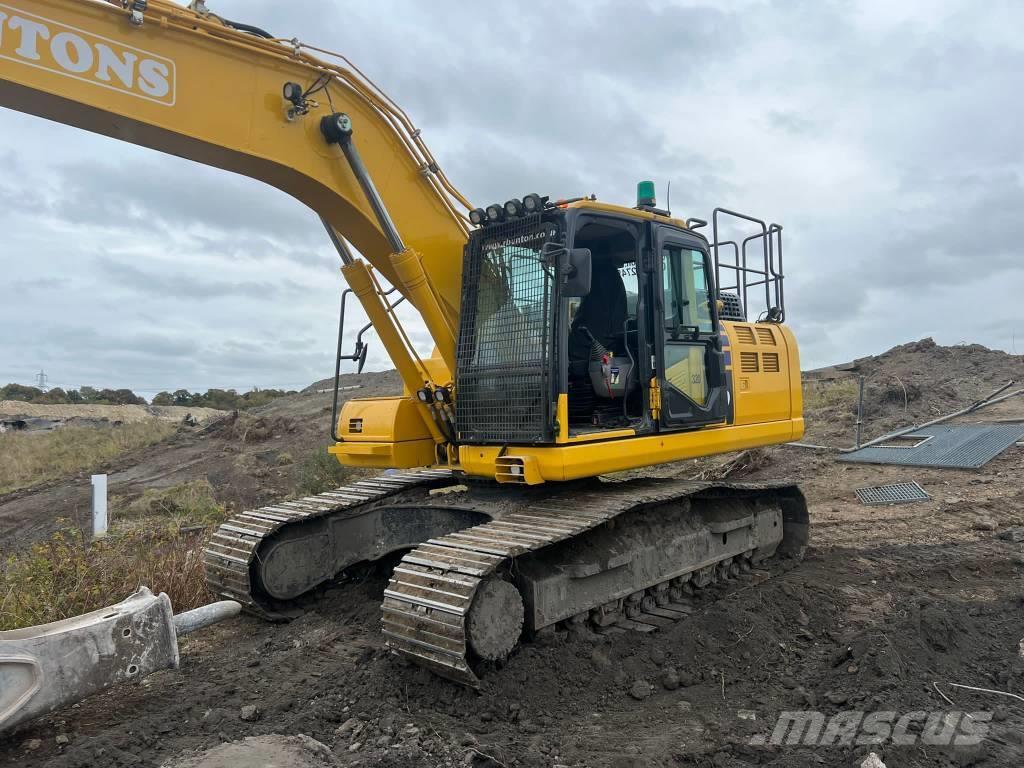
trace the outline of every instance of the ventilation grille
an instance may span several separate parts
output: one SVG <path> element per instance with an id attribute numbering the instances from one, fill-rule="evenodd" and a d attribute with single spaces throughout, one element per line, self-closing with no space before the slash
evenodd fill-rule
<path id="1" fill-rule="evenodd" d="M 750 326 L 742 325 L 737 325 L 735 328 L 738 342 L 745 344 L 756 344 L 753 330 Z"/>
<path id="2" fill-rule="evenodd" d="M 552 223 L 542 223 L 539 215 L 479 231 L 467 245 L 464 263 L 461 322 L 458 352 L 456 423 L 459 439 L 468 442 L 505 443 L 529 443 L 546 441 L 550 436 L 551 349 L 553 262 L 544 247 L 558 232 Z"/>
<path id="3" fill-rule="evenodd" d="M 760 325 L 755 328 L 757 338 L 759 343 L 765 345 L 776 346 L 776 342 L 773 330 L 769 327 Z"/>
<path id="4" fill-rule="evenodd" d="M 779 355 L 776 353 L 763 353 L 763 370 L 768 373 L 776 373 L 780 372 L 780 364 Z"/>
<path id="5" fill-rule="evenodd" d="M 349 433 L 362 433 L 363 429 L 363 418 L 350 418 L 348 428 Z"/>
<path id="6" fill-rule="evenodd" d="M 719 313 L 720 319 L 725 320 L 742 322 L 746 321 L 746 316 L 739 296 L 734 293 L 728 292 L 719 292 L 719 298 L 722 303 L 722 307 Z"/>
<path id="7" fill-rule="evenodd" d="M 740 352 L 740 371 L 746 373 L 757 373 L 759 370 L 759 364 L 758 353 L 754 352 Z"/>

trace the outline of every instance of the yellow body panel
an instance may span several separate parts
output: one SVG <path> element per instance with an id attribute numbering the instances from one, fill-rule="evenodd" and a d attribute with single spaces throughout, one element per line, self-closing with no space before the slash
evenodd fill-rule
<path id="1" fill-rule="evenodd" d="M 564 481 L 749 448 L 786 442 L 794 439 L 803 432 L 802 419 L 797 422 L 786 421 L 737 427 L 726 426 L 683 432 L 624 438 L 572 445 L 535 447 L 525 446 L 507 448 L 506 457 L 522 457 L 531 461 L 544 481 Z M 463 446 L 459 450 L 460 468 L 471 475 L 494 477 L 500 446 Z"/>
<path id="2" fill-rule="evenodd" d="M 562 481 L 797 440 L 804 435 L 798 347 L 791 330 L 783 325 L 726 322 L 722 324 L 728 340 L 727 372 L 732 375 L 733 422 L 689 430 L 638 436 L 633 429 L 610 430 L 569 437 L 566 395 L 560 396 L 555 410 L 560 426 L 554 446 L 459 446 L 457 468 L 474 476 L 495 477 L 501 482 L 528 482 Z M 425 467 L 436 460 L 415 400 L 407 397 L 349 401 L 343 411 L 339 431 L 345 441 L 332 450 L 342 463 L 356 466 L 409 467 L 410 463 L 385 463 L 396 460 L 401 450 L 403 462 L 411 460 L 410 443 L 414 443 Z M 364 417 L 361 434 L 345 433 L 346 419 Z M 390 440 L 397 446 L 393 452 L 387 449 Z M 371 444 L 377 452 L 366 454 Z M 385 419 L 376 415 L 388 411 Z"/>
<path id="3" fill-rule="evenodd" d="M 718 424 L 691 430 L 636 436 L 634 430 L 613 430 L 588 434 L 578 441 L 561 437 L 555 446 L 508 446 L 501 457 L 504 465 L 521 457 L 529 468 L 532 481 L 562 481 L 797 440 L 804 435 L 798 347 L 791 330 L 779 324 L 725 322 L 722 327 L 727 336 L 727 372 L 732 375 L 734 416 L 732 424 Z M 459 467 L 469 474 L 494 477 L 499 472 L 502 482 L 510 482 L 508 471 L 495 465 L 502 448 L 496 446 L 459 446 Z M 558 413 L 561 426 L 567 416 L 567 408 L 560 396 Z M 681 371 L 669 369 L 668 376 L 682 375 Z M 690 372 L 688 359 L 681 364 Z"/>
<path id="4" fill-rule="evenodd" d="M 731 371 L 733 386 L 734 424 L 739 425 L 785 420 L 802 415 L 802 397 L 800 385 L 799 355 L 795 339 L 788 327 L 776 324 L 723 322 L 722 325 L 729 339 L 727 369 Z"/>
<path id="5" fill-rule="evenodd" d="M 358 399 L 347 401 L 342 409 L 337 427 L 337 434 L 344 440 L 327 449 L 344 465 L 375 468 L 405 468 L 433 465 L 436 459 L 435 442 L 421 415 L 422 404 L 408 396 Z"/>

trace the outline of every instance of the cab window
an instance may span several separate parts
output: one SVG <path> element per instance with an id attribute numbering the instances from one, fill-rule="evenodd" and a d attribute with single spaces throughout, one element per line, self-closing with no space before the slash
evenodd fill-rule
<path id="1" fill-rule="evenodd" d="M 662 253 L 662 274 L 666 330 L 675 335 L 691 333 L 696 329 L 703 334 L 713 333 L 705 258 L 701 251 L 667 244 Z"/>

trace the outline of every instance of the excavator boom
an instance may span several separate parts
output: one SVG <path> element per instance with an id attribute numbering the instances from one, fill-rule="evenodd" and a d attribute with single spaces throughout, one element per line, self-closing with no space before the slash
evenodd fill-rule
<path id="1" fill-rule="evenodd" d="M 457 324 L 461 275 L 461 251 L 468 235 L 467 203 L 446 178 L 407 115 L 344 59 L 330 63 L 315 57 L 299 41 L 270 39 L 234 28 L 213 15 L 204 16 L 164 0 L 153 0 L 134 24 L 132 12 L 118 4 L 88 0 L 17 1 L 0 4 L 0 105 L 259 179 L 290 194 L 312 208 L 348 240 L 386 280 L 406 292 L 390 256 L 395 252 L 371 205 L 338 146 L 326 143 L 320 129 L 321 118 L 336 113 L 347 114 L 355 128 L 360 155 L 408 248 L 416 253 L 450 325 Z"/>

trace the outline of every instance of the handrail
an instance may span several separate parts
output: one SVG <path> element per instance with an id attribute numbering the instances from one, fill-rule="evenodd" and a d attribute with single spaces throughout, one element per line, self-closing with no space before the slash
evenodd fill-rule
<path id="1" fill-rule="evenodd" d="M 745 317 L 748 310 L 749 289 L 764 286 L 765 314 L 768 320 L 781 322 L 785 318 L 782 259 L 782 226 L 775 223 L 768 224 L 763 219 L 719 207 L 714 209 L 712 217 L 712 248 L 715 260 L 715 281 L 719 292 L 736 290 Z M 720 217 L 727 216 L 754 224 L 759 230 L 739 240 L 721 240 Z M 750 265 L 749 249 L 754 241 L 760 241 L 762 245 L 761 259 L 763 270 Z M 723 269 L 732 270 L 736 277 L 735 285 L 722 286 L 720 273 Z M 723 260 L 720 249 L 731 246 L 733 250 L 733 263 Z M 776 269 L 776 252 L 779 261 Z"/>

